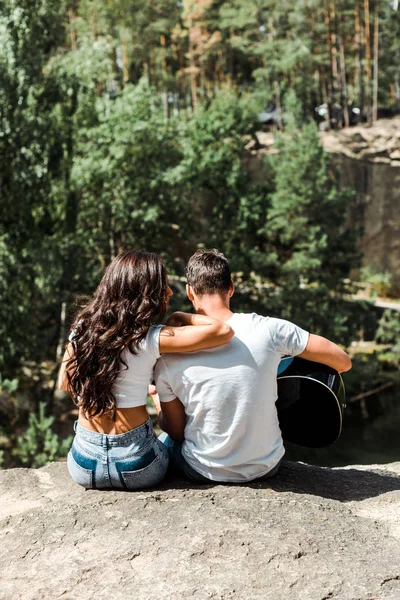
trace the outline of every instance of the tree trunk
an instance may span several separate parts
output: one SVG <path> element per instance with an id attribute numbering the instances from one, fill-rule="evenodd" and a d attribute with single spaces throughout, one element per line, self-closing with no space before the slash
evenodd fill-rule
<path id="1" fill-rule="evenodd" d="M 276 99 L 276 104 L 278 116 L 278 126 L 279 130 L 283 131 L 283 125 L 282 110 L 281 95 L 279 83 L 276 79 L 274 82 L 275 95 Z"/>
<path id="2" fill-rule="evenodd" d="M 234 36 L 234 32 L 230 31 L 229 35 L 230 41 L 228 47 L 228 70 L 226 78 L 226 82 L 229 87 L 231 87 L 234 81 L 233 64 L 233 57 L 232 40 Z"/>
<path id="3" fill-rule="evenodd" d="M 68 16 L 70 28 L 69 27 L 71 46 L 72 50 L 76 50 L 77 48 L 77 38 L 76 31 L 74 27 L 74 24 L 76 16 L 73 8 L 72 7 L 68 9 Z"/>
<path id="4" fill-rule="evenodd" d="M 374 62 L 373 85 L 374 83 L 373 92 L 373 101 L 372 120 L 376 121 L 378 117 L 378 62 L 379 40 L 379 8 L 380 4 L 379 0 L 375 0 L 375 12 L 374 35 Z"/>
<path id="5" fill-rule="evenodd" d="M 222 86 L 223 80 L 223 61 L 224 63 L 223 57 L 223 53 L 221 48 L 219 48 L 218 51 L 217 56 L 218 56 L 217 60 L 216 69 L 216 76 L 217 74 L 216 80 L 218 84 L 218 89 L 220 90 Z"/>
<path id="6" fill-rule="evenodd" d="M 167 79 L 168 75 L 167 71 L 166 50 L 166 36 L 162 33 L 160 37 L 160 42 L 162 49 L 162 82 L 163 90 L 162 95 L 163 99 L 164 115 L 165 119 L 168 120 L 170 115 L 168 98 Z"/>
<path id="7" fill-rule="evenodd" d="M 339 21 L 340 25 L 339 38 L 340 60 L 340 75 L 341 103 L 343 107 L 344 124 L 347 128 L 350 124 L 347 92 L 346 71 L 345 59 L 344 38 L 344 21 L 342 0 L 340 0 L 339 5 Z"/>
<path id="8" fill-rule="evenodd" d="M 330 31 L 331 41 L 332 63 L 332 71 L 334 88 L 338 89 L 337 81 L 338 83 L 338 74 L 337 51 L 337 47 L 336 30 L 335 23 L 336 19 L 335 12 L 335 3 L 331 0 L 329 10 L 329 17 Z"/>
<path id="9" fill-rule="evenodd" d="M 183 50 L 181 44 L 177 44 L 177 50 L 179 69 L 178 90 L 179 88 L 178 111 L 179 109 L 179 104 L 180 104 L 179 100 L 183 100 L 183 106 L 186 113 L 187 110 L 187 105 L 186 101 L 187 93 L 187 87 L 186 78 L 184 74 L 184 70 L 185 66 Z"/>
<path id="10" fill-rule="evenodd" d="M 399 36 L 397 36 L 397 41 L 395 46 L 394 59 L 394 64 L 397 65 L 394 75 L 393 88 L 393 92 L 394 102 L 396 106 L 398 112 L 400 113 L 400 49 Z M 399 23 L 399 2 L 397 5 L 393 5 L 393 9 L 395 10 L 395 15 L 396 23 Z M 399 25 L 397 28 L 397 32 L 399 35 Z"/>
<path id="11" fill-rule="evenodd" d="M 188 51 L 189 58 L 190 84 L 192 104 L 193 111 L 196 111 L 197 107 L 197 84 L 196 77 L 197 71 L 195 63 L 194 51 L 193 36 L 193 31 L 192 20 L 191 15 L 188 20 L 189 38 L 189 53 Z"/>
<path id="12" fill-rule="evenodd" d="M 62 300 L 60 313 L 59 332 L 59 336 L 56 353 L 56 362 L 59 363 L 63 357 L 65 341 L 67 337 L 66 321 L 67 307 L 67 303 Z"/>
<path id="13" fill-rule="evenodd" d="M 115 233 L 114 235 L 115 221 L 114 216 L 112 216 L 110 220 L 109 241 L 110 262 L 115 258 L 117 254 L 116 250 Z"/>
<path id="14" fill-rule="evenodd" d="M 365 106 L 366 115 L 368 124 L 371 124 L 372 113 L 371 112 L 371 59 L 370 36 L 370 27 L 369 4 L 369 0 L 364 0 L 365 24 L 365 49 L 366 65 Z"/>
<path id="15" fill-rule="evenodd" d="M 272 77 L 275 100 L 277 112 L 277 122 L 279 130 L 283 130 L 282 108 L 281 97 L 281 93 L 280 86 L 275 73 L 273 73 Z M 268 38 L 269 42 L 272 46 L 274 42 L 274 37 L 275 31 L 273 18 L 271 15 L 268 19 Z M 263 57 L 263 65 L 265 70 L 267 71 L 267 61 L 265 57 Z"/>
<path id="16" fill-rule="evenodd" d="M 359 118 L 360 122 L 364 109 L 364 93 L 363 78 L 362 55 L 361 25 L 360 18 L 360 0 L 357 0 L 356 4 L 355 15 L 355 41 L 357 58 L 356 69 L 357 76 L 358 94 L 358 101 L 360 112 Z"/>
<path id="17" fill-rule="evenodd" d="M 327 100 L 328 111 L 327 112 L 327 117 L 328 129 L 332 128 L 331 127 L 331 120 L 333 116 L 333 102 L 334 88 L 333 79 L 334 81 L 333 72 L 333 62 L 332 39 L 330 33 L 330 12 L 328 3 L 324 1 L 323 13 L 324 11 L 324 19 L 326 31 L 326 36 L 327 48 L 329 59 L 329 71 L 326 84 Z"/>
<path id="18" fill-rule="evenodd" d="M 123 84 L 126 85 L 129 81 L 129 61 L 127 47 L 126 32 L 124 26 L 121 26 L 120 34 L 121 44 L 122 61 L 123 67 Z"/>
<path id="19" fill-rule="evenodd" d="M 93 35 L 95 40 L 99 39 L 98 38 L 98 28 L 97 15 L 95 9 L 92 14 L 92 19 L 91 19 Z"/>
<path id="20" fill-rule="evenodd" d="M 74 246 L 74 239 L 76 232 L 78 213 L 78 197 L 76 192 L 72 187 L 70 179 L 71 175 L 74 153 L 74 144 L 75 134 L 73 121 L 73 117 L 77 110 L 78 106 L 78 88 L 74 87 L 70 105 L 64 116 L 68 125 L 68 131 L 66 145 L 65 184 L 66 196 L 64 222 L 64 242 L 62 271 L 60 283 L 59 309 L 60 320 L 58 324 L 58 337 L 59 341 L 56 352 L 56 360 L 59 360 L 62 349 L 62 345 L 65 340 L 66 334 L 66 317 L 71 298 L 71 290 L 72 284 L 76 270 L 76 249 Z"/>
<path id="21" fill-rule="evenodd" d="M 304 7 L 308 20 L 308 25 L 310 29 L 312 42 L 312 47 L 311 52 L 313 56 L 318 57 L 320 63 L 316 67 L 315 73 L 316 83 L 316 101 L 317 105 L 320 105 L 327 101 L 325 76 L 324 67 L 322 63 L 321 56 L 322 53 L 319 42 L 319 38 L 315 31 L 315 22 L 317 22 L 317 13 L 313 14 L 312 9 L 308 6 L 308 2 L 304 0 Z"/>

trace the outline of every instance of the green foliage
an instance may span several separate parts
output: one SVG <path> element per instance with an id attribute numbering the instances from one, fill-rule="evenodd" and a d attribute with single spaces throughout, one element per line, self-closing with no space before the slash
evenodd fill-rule
<path id="1" fill-rule="evenodd" d="M 379 84 L 378 90 L 379 98 L 379 104 L 382 106 L 391 106 L 399 111 L 399 99 L 397 94 L 397 107 L 395 102 L 395 98 L 392 92 L 393 88 L 393 80 L 398 86 L 399 78 L 400 44 L 400 7 L 398 2 L 383 1 L 381 4 L 380 17 L 381 21 L 380 26 L 380 40 L 381 46 L 379 59 L 380 63 Z"/>
<path id="2" fill-rule="evenodd" d="M 15 401 L 15 394 L 19 385 L 18 379 L 9 380 L 4 378 L 0 372 L 0 469 L 7 462 L 8 454 L 8 448 L 10 440 L 10 433 L 15 422 L 17 411 Z"/>
<path id="3" fill-rule="evenodd" d="M 19 383 L 18 379 L 9 380 L 7 379 L 3 379 L 0 372 L 0 393 L 1 395 L 5 394 L 9 397 L 13 396 L 17 390 L 18 388 Z"/>
<path id="4" fill-rule="evenodd" d="M 274 190 L 270 197 L 270 205 L 262 231 L 264 238 L 263 243 L 252 253 L 255 270 L 274 286 L 268 301 L 276 312 L 299 323 L 315 332 L 331 336 L 347 344 L 355 333 L 354 322 L 349 319 L 351 311 L 344 301 L 344 296 L 352 291 L 348 278 L 351 269 L 357 266 L 359 258 L 356 248 L 356 234 L 345 227 L 346 207 L 352 194 L 351 190 L 340 190 L 338 183 L 338 175 L 333 167 L 332 160 L 321 146 L 315 124 L 307 123 L 298 129 L 293 118 L 289 129 L 278 137 L 277 145 L 279 153 L 269 159 L 265 167 L 274 174 Z"/>
<path id="5" fill-rule="evenodd" d="M 364 266 L 360 271 L 360 281 L 368 284 L 368 290 L 371 297 L 383 296 L 384 297 L 388 296 L 391 288 L 391 282 L 392 278 L 391 273 L 387 272 L 382 273 L 378 273 L 370 266 Z"/>
<path id="6" fill-rule="evenodd" d="M 289 319 L 346 344 L 371 317 L 368 306 L 347 302 L 349 271 L 358 265 L 354 233 L 345 228 L 345 212 L 352 193 L 341 189 L 332 161 L 320 146 L 316 127 L 305 119 L 322 100 L 321 91 L 325 85 L 335 101 L 340 101 L 338 81 L 333 81 L 327 41 L 325 4 L 266 1 L 190 2 L 122 0 L 116 2 L 41 0 L 33 4 L 24 0 L 3 0 L 0 11 L 0 365 L 4 378 L 12 381 L 24 360 L 54 359 L 56 346 L 69 324 L 62 321 L 62 305 L 70 310 L 77 295 L 91 293 L 110 259 L 127 247 L 143 247 L 162 253 L 173 275 L 182 275 L 185 261 L 198 246 L 218 247 L 229 257 L 233 270 L 241 273 L 242 294 L 235 297 L 238 310 L 252 308 Z M 262 169 L 248 146 L 258 126 L 257 113 L 269 101 L 282 104 L 286 131 L 277 138 L 278 155 L 271 156 Z M 385 92 L 379 92 L 386 105 L 393 103 L 390 85 L 398 79 L 397 19 L 391 2 L 381 4 L 382 29 L 380 55 Z M 48 460 L 43 456 L 55 456 L 57 441 L 43 412 L 32 419 L 16 453 L 21 461 Z M 346 1 L 342 5 L 348 20 L 344 26 L 347 76 L 354 86 L 356 67 L 352 24 L 353 7 Z M 2 396 L 9 402 L 14 392 L 3 379 Z M 385 286 L 388 282 L 382 279 L 373 285 Z M 330 25 L 337 29 L 337 17 Z"/>
<path id="7" fill-rule="evenodd" d="M 359 352 L 352 356 L 352 369 L 346 373 L 344 378 L 346 389 L 346 394 L 348 398 L 350 398 L 361 393 L 367 392 L 383 382 L 385 379 L 382 370 L 382 365 L 379 360 L 379 355 L 377 351 L 370 353 Z"/>
<path id="8" fill-rule="evenodd" d="M 80 260 L 84 259 L 85 266 L 81 270 L 86 280 L 88 265 L 97 278 L 104 267 L 115 254 L 128 246 L 149 247 L 169 256 L 167 239 L 173 247 L 177 229 L 173 226 L 180 220 L 184 205 L 178 167 L 182 157 L 182 152 L 177 124 L 174 120 L 165 121 L 159 99 L 155 98 L 146 80 L 142 80 L 136 87 L 127 85 L 109 108 L 103 99 L 96 102 L 96 121 L 94 125 L 80 130 L 71 178 L 71 182 L 80 198 L 76 229 L 79 246 Z"/>
<path id="9" fill-rule="evenodd" d="M 385 310 L 379 322 L 378 329 L 376 333 L 376 341 L 383 344 L 391 345 L 390 349 L 385 351 L 382 356 L 383 360 L 387 360 L 395 364 L 400 369 L 400 312 L 389 310 Z"/>
<path id="10" fill-rule="evenodd" d="M 48 463 L 66 455 L 72 442 L 72 436 L 60 441 L 59 437 L 51 430 L 51 428 L 55 420 L 53 416 L 45 417 L 45 403 L 40 403 L 38 415 L 31 413 L 29 417 L 29 421 L 27 429 L 22 435 L 17 438 L 13 454 L 17 461 L 29 467 L 38 468 L 43 466 Z"/>
<path id="11" fill-rule="evenodd" d="M 195 233 L 192 228 L 187 228 L 186 233 L 192 237 L 192 242 L 210 247 L 218 247 L 229 256 L 235 270 L 250 270 L 247 254 L 267 202 L 265 194 L 267 184 L 263 182 L 257 185 L 252 184 L 250 173 L 243 160 L 246 144 L 255 127 L 256 119 L 254 105 L 247 96 L 238 97 L 232 92 L 217 95 L 215 99 L 207 106 L 202 107 L 191 119 L 184 134 L 184 156 L 181 167 L 187 180 L 187 187 L 192 199 L 192 213 L 199 226 Z"/>
<path id="12" fill-rule="evenodd" d="M 54 136 L 54 121 L 48 109 L 49 99 L 52 93 L 45 76 L 45 66 L 53 49 L 63 42 L 65 2 L 45 1 L 37 2 L 33 12 L 31 2 L 3 1 L 0 16 L 0 182 L 1 196 L 0 223 L 0 293 L 2 300 L 2 312 L 0 320 L 0 366 L 7 371 L 27 354 L 27 349 L 34 341 L 35 335 L 32 314 L 36 293 L 35 279 L 37 271 L 48 257 L 42 253 L 42 239 L 51 234 L 51 185 L 53 165 L 50 160 Z"/>

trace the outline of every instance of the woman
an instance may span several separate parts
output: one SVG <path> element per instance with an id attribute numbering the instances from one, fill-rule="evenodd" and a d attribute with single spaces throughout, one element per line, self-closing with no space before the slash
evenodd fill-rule
<path id="1" fill-rule="evenodd" d="M 168 451 L 156 437 L 146 409 L 147 391 L 153 377 L 153 368 L 161 353 L 195 351 L 217 346 L 229 341 L 234 334 L 228 325 L 206 316 L 180 313 L 174 318 L 184 325 L 180 327 L 154 325 L 164 318 L 172 291 L 169 286 L 165 267 L 161 258 L 156 254 L 138 250 L 129 250 L 118 255 L 108 267 L 91 301 L 77 316 L 65 354 L 59 378 L 59 388 L 70 392 L 79 409 L 79 418 L 75 425 L 76 434 L 68 458 L 68 469 L 73 479 L 86 488 L 135 489 L 154 486 L 162 480 L 168 467 Z"/>

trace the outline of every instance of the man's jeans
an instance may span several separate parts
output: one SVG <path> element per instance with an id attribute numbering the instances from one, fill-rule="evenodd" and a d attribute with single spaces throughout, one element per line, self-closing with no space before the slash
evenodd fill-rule
<path id="1" fill-rule="evenodd" d="M 169 456 L 170 468 L 173 472 L 182 474 L 191 481 L 195 483 L 205 483 L 222 484 L 222 482 L 211 480 L 199 473 L 188 464 L 182 455 L 181 449 L 183 444 L 173 440 L 164 432 L 157 438 L 167 447 Z M 275 467 L 271 469 L 268 473 L 256 479 L 244 483 L 259 482 L 268 479 L 276 474 L 278 471 L 283 459 L 281 459 Z"/>
<path id="2" fill-rule="evenodd" d="M 158 438 L 166 447 L 168 451 L 171 472 L 182 474 L 191 481 L 197 483 L 210 483 L 211 481 L 196 471 L 187 463 L 182 455 L 181 449 L 182 447 L 182 443 L 174 441 L 164 431 Z"/>

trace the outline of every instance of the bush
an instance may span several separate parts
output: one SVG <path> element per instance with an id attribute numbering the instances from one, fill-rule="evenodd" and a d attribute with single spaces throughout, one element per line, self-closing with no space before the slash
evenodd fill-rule
<path id="1" fill-rule="evenodd" d="M 28 467 L 39 468 L 66 455 L 72 442 L 72 436 L 60 441 L 59 436 L 51 430 L 54 420 L 53 416 L 45 417 L 45 402 L 39 403 L 39 414 L 30 414 L 28 427 L 22 436 L 18 437 L 12 453 L 20 463 Z"/>
<path id="2" fill-rule="evenodd" d="M 400 313 L 389 310 L 385 310 L 379 322 L 379 326 L 376 335 L 376 341 L 380 343 L 391 345 L 391 346 L 387 351 L 383 353 L 382 358 L 387 361 L 393 363 L 398 368 L 400 368 Z"/>
<path id="3" fill-rule="evenodd" d="M 366 266 L 361 269 L 360 274 L 360 278 L 362 282 L 367 284 L 367 288 L 369 295 L 374 298 L 378 296 L 386 297 L 390 293 L 391 285 L 391 275 L 389 272 L 379 273 L 375 271 L 372 267 Z"/>

